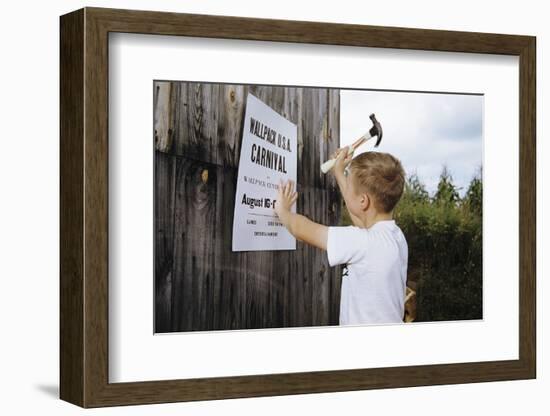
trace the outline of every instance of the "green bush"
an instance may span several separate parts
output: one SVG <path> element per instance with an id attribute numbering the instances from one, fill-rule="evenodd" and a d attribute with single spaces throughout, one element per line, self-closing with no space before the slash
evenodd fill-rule
<path id="1" fill-rule="evenodd" d="M 416 175 L 411 175 L 407 179 L 403 197 L 396 207 L 394 218 L 406 236 L 409 249 L 408 280 L 417 292 L 417 321 L 432 321 L 478 319 L 482 319 L 482 191 L 481 172 L 473 178 L 462 199 L 459 194 L 447 169 L 443 167 L 436 193 L 431 197 Z M 351 224 L 347 210 L 343 210 L 345 214 L 343 220 L 344 224 Z"/>

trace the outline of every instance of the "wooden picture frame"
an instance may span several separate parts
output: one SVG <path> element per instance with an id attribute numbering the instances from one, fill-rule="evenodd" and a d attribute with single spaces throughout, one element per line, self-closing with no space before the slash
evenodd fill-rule
<path id="1" fill-rule="evenodd" d="M 536 378 L 536 141 L 536 38 L 528 36 L 443 31 L 325 23 L 91 8 L 86 8 L 62 16 L 60 20 L 60 138 L 61 144 L 60 189 L 60 398 L 83 407 L 92 407 L 294 394 L 524 379 Z M 296 373 L 121 383 L 110 383 L 108 377 L 108 41 L 109 32 L 117 32 L 248 40 L 255 40 L 489 54 L 515 55 L 519 57 L 520 180 L 519 184 L 519 360 L 513 360 Z"/>

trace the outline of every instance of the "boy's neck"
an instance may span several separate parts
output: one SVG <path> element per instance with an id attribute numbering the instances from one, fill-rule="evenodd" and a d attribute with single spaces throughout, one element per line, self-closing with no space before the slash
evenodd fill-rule
<path id="1" fill-rule="evenodd" d="M 380 212 L 366 212 L 363 218 L 361 218 L 361 223 L 362 221 L 363 228 L 368 228 L 372 227 L 375 223 L 382 221 L 392 220 L 393 218 L 393 212 L 386 213 Z"/>

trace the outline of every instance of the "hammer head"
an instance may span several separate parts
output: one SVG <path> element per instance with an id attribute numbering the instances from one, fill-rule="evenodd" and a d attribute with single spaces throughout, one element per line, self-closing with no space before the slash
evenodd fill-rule
<path id="1" fill-rule="evenodd" d="M 381 125 L 376 118 L 374 113 L 369 116 L 373 124 L 373 126 L 369 131 L 371 137 L 376 135 L 377 136 L 377 140 L 375 144 L 375 147 L 379 147 L 378 146 L 382 140 L 383 132 Z"/>

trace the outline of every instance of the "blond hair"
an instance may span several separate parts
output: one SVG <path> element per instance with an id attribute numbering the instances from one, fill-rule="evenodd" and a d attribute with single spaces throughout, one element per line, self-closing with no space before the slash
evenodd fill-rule
<path id="1" fill-rule="evenodd" d="M 354 185 L 356 190 L 367 192 L 374 200 L 373 202 L 376 210 L 388 213 L 392 211 L 401 197 L 403 192 L 405 181 L 405 173 L 400 161 L 389 153 L 375 152 L 366 152 L 352 159 L 350 166 L 350 171 Z"/>

